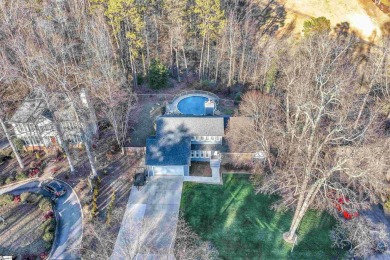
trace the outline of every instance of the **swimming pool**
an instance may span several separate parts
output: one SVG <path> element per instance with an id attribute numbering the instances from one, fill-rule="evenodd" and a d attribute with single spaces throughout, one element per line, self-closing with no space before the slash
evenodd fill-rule
<path id="1" fill-rule="evenodd" d="M 208 99 L 208 98 L 201 96 L 197 96 L 193 95 L 195 96 L 190 96 L 180 100 L 177 106 L 178 110 L 183 114 L 196 115 L 204 115 L 205 113 L 205 103 Z"/>

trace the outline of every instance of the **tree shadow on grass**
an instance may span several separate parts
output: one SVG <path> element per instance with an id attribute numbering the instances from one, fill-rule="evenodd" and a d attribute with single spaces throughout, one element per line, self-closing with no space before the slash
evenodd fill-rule
<path id="1" fill-rule="evenodd" d="M 319 259 L 314 257 L 321 255 L 328 259 L 338 254 L 330 246 L 328 238 L 328 222 L 332 223 L 326 215 L 319 215 L 315 217 L 305 217 L 302 225 L 305 229 L 300 232 L 300 239 L 302 243 L 295 247 L 291 254 L 292 246 L 284 242 L 282 236 L 284 232 L 288 231 L 292 218 L 292 211 L 277 212 L 270 209 L 271 205 L 278 200 L 278 196 L 268 196 L 260 194 L 255 194 L 248 176 L 238 175 L 224 175 L 224 186 L 200 185 L 186 184 L 183 190 L 182 203 L 182 209 L 185 218 L 196 232 L 205 240 L 211 241 L 218 250 L 222 259 Z M 311 244 L 312 240 L 319 245 L 312 249 Z M 315 233 L 319 239 L 312 239 Z M 318 236 L 318 228 L 321 232 Z"/>

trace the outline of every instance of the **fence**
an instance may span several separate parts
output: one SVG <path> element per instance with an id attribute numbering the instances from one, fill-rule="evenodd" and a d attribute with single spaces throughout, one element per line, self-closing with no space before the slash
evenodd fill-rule
<path id="1" fill-rule="evenodd" d="M 221 164 L 224 165 L 231 165 L 238 166 L 247 165 L 249 166 L 253 164 L 254 160 L 255 153 L 221 153 L 222 157 L 221 158 Z"/>
<path id="2" fill-rule="evenodd" d="M 141 157 L 145 155 L 146 153 L 146 147 L 123 147 L 124 151 L 125 154 L 131 156 Z"/>
<path id="3" fill-rule="evenodd" d="M 207 95 L 213 97 L 214 99 L 219 100 L 219 97 L 216 95 L 212 93 L 207 91 L 197 90 L 188 90 L 190 91 L 185 91 L 180 93 L 175 96 L 174 97 L 172 101 L 172 102 L 178 98 L 182 96 L 193 94 L 198 94 Z"/>

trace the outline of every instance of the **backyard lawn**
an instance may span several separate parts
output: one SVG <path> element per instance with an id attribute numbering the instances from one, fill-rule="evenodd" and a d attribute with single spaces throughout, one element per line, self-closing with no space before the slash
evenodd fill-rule
<path id="1" fill-rule="evenodd" d="M 181 203 L 181 209 L 186 220 L 203 239 L 211 242 L 217 248 L 222 259 L 340 259 L 345 252 L 332 248 L 329 233 L 335 222 L 334 218 L 327 214 L 311 211 L 305 217 L 299 230 L 298 244 L 291 254 L 291 246 L 283 242 L 282 235 L 289 227 L 292 217 L 292 212 L 278 213 L 270 209 L 271 204 L 277 200 L 276 196 L 255 195 L 248 175 L 229 174 L 223 176 L 224 186 L 189 183 L 184 184 Z"/>

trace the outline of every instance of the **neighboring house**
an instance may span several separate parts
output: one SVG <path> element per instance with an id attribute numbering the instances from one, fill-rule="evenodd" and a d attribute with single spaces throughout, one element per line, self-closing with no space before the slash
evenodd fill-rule
<path id="1" fill-rule="evenodd" d="M 210 116 L 167 115 L 156 118 L 156 136 L 147 139 L 146 148 L 146 165 L 149 176 L 160 175 L 171 175 L 188 176 L 191 161 L 209 161 L 211 169 L 219 171 L 220 163 L 220 148 L 224 134 L 225 126 L 224 121 L 224 117 Z"/>
<path id="2" fill-rule="evenodd" d="M 34 149 L 41 147 L 49 147 L 53 145 L 61 145 L 58 140 L 58 135 L 53 120 L 53 116 L 47 108 L 45 101 L 36 93 L 32 91 L 26 98 L 21 105 L 16 111 L 12 118 L 8 121 L 13 127 L 15 136 L 23 140 L 27 150 Z M 82 143 L 81 137 L 80 124 L 78 121 L 74 110 L 69 99 L 65 96 L 58 94 L 56 97 L 56 105 L 58 102 L 58 108 L 55 115 L 63 134 L 64 140 L 74 144 Z M 89 114 L 89 119 L 87 125 L 87 132 L 93 134 L 97 134 L 97 126 L 95 113 L 88 99 L 86 91 L 82 91 L 80 94 L 80 99 Z"/>

